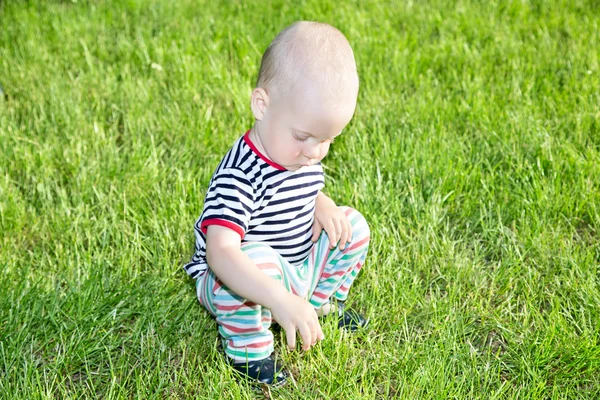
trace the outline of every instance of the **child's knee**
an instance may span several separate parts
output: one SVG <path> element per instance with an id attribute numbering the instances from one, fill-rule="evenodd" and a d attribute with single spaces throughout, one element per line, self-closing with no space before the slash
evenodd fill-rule
<path id="1" fill-rule="evenodd" d="M 282 278 L 282 268 L 280 259 L 278 253 L 272 248 L 266 244 L 262 243 L 242 243 L 241 250 L 250 257 L 257 267 L 270 276 L 279 280 Z"/>
<path id="2" fill-rule="evenodd" d="M 241 250 L 247 255 L 256 263 L 273 263 L 278 264 L 279 260 L 277 252 L 272 248 L 268 245 L 263 243 L 257 243 L 247 242 L 241 244 Z"/>
<path id="3" fill-rule="evenodd" d="M 343 206 L 339 208 L 341 208 L 345 213 L 348 219 L 352 225 L 352 242 L 368 242 L 370 238 L 370 229 L 368 224 L 366 220 L 362 214 L 358 211 L 350 207 Z"/>

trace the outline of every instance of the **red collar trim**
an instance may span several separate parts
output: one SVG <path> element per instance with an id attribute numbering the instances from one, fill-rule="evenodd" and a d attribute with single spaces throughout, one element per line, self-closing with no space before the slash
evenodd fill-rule
<path id="1" fill-rule="evenodd" d="M 285 170 L 287 169 L 283 167 L 269 159 L 260 152 L 252 142 L 249 137 L 250 130 L 248 130 L 243 137 L 243 138 L 246 143 L 260 158 L 271 166 L 279 170 Z"/>

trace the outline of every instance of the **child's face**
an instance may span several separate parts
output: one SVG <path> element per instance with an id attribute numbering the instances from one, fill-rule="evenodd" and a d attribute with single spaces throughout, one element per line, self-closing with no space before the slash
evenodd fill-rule
<path id="1" fill-rule="evenodd" d="M 302 89 L 289 94 L 278 94 L 270 98 L 269 104 L 260 125 L 259 134 L 261 143 L 267 157 L 289 170 L 295 171 L 305 166 L 316 164 L 325 157 L 334 138 L 339 135 L 352 118 L 356 104 L 356 96 L 347 96 L 336 102 L 324 101 L 318 88 L 307 85 Z"/>

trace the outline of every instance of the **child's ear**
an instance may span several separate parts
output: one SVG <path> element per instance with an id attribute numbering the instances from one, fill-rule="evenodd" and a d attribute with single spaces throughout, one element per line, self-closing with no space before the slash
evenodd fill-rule
<path id="1" fill-rule="evenodd" d="M 267 93 L 264 89 L 260 88 L 255 88 L 252 93 L 251 100 L 251 106 L 252 112 L 256 120 L 262 120 L 269 104 L 269 98 Z"/>

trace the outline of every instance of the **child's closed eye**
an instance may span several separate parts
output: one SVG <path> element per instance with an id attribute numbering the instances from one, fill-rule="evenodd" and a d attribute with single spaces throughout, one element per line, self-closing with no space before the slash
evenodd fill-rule
<path id="1" fill-rule="evenodd" d="M 294 136 L 295 139 L 300 142 L 304 142 L 309 138 L 307 137 L 302 137 Z"/>

